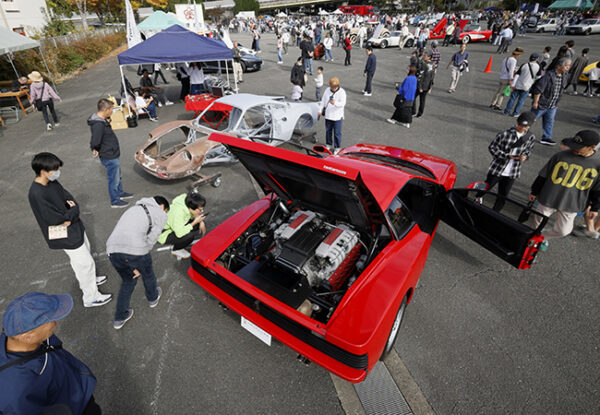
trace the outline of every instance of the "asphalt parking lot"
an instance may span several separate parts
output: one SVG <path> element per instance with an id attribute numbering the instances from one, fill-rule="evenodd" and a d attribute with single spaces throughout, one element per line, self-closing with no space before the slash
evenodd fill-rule
<path id="1" fill-rule="evenodd" d="M 270 348 L 242 328 L 237 314 L 221 310 L 216 301 L 186 276 L 187 262 L 178 262 L 167 252 L 155 252 L 153 263 L 164 295 L 158 307 L 150 310 L 140 287 L 133 294 L 134 318 L 119 332 L 111 326 L 116 300 L 101 308 L 83 309 L 77 284 L 64 252 L 48 250 L 28 205 L 27 194 L 32 178 L 30 158 L 39 151 L 52 151 L 65 162 L 60 181 L 77 198 L 97 262 L 98 274 L 110 276 L 102 291 L 117 294 L 120 280 L 105 256 L 105 242 L 123 211 L 109 208 L 104 167 L 90 155 L 87 120 L 99 98 L 119 92 L 119 70 L 114 57 L 57 87 L 64 103 L 56 104 L 62 127 L 46 133 L 40 114 L 34 113 L 0 131 L 0 216 L 2 259 L 0 309 L 21 293 L 34 290 L 72 293 L 76 304 L 71 315 L 60 324 L 58 332 L 67 349 L 91 367 L 99 381 L 94 397 L 107 414 L 242 414 L 344 414 L 332 377 L 318 366 L 301 364 L 292 350 L 276 342 Z M 530 271 L 517 271 L 442 223 L 437 232 L 419 285 L 405 317 L 395 349 L 433 410 L 438 414 L 509 413 L 597 413 L 600 406 L 599 352 L 598 241 L 571 237 L 555 240 Z M 486 43 L 469 45 L 471 71 L 462 78 L 455 94 L 446 93 L 451 77 L 445 66 L 456 47 L 441 48 L 442 60 L 423 118 L 415 120 L 410 129 L 385 123 L 392 111 L 394 82 L 403 80 L 410 52 L 396 49 L 376 50 L 378 61 L 373 97 L 362 97 L 365 51 L 353 50 L 353 66 L 343 67 L 343 50 L 334 49 L 334 63 L 314 63 L 325 67 L 324 77 L 338 76 L 349 96 L 343 130 L 343 146 L 364 142 L 393 145 L 445 157 L 457 163 L 459 187 L 484 178 L 490 161 L 487 146 L 497 132 L 510 127 L 514 121 L 487 108 L 496 89 L 501 56 L 493 53 L 496 48 Z M 143 119 L 136 129 L 119 130 L 124 189 L 141 197 L 162 194 L 170 199 L 186 191 L 189 180 L 166 182 L 148 176 L 136 165 L 133 155 L 155 124 Z M 246 172 L 240 164 L 206 168 L 224 174 L 221 187 L 204 186 L 209 230 L 258 197 Z M 277 66 L 274 35 L 266 34 L 261 39 L 263 70 L 245 75 L 240 92 L 290 96 L 289 72 L 299 53 L 294 47 Z M 553 138 L 559 140 L 579 130 L 597 128 L 589 121 L 600 112 L 600 99 L 564 95 L 559 106 Z M 522 201 L 542 164 L 558 149 L 537 144 L 511 194 Z M 512 43 L 525 49 L 524 57 L 550 44 L 555 52 L 569 37 L 554 37 L 549 34 L 530 34 Z M 574 37 L 576 53 L 590 46 L 590 62 L 599 59 L 598 36 Z M 160 122 L 191 117 L 181 104 L 159 109 Z M 173 73 L 167 73 L 169 95 L 175 99 L 180 88 Z M 310 79 L 304 94 L 306 101 L 314 96 L 314 83 Z M 233 34 L 232 38 L 249 46 L 251 36 Z M 494 61 L 491 74 L 482 73 L 491 55 Z M 320 122 L 317 137 L 324 142 L 324 124 Z M 133 81 L 137 78 L 133 68 L 125 72 Z M 536 136 L 541 135 L 541 125 L 535 125 Z"/>

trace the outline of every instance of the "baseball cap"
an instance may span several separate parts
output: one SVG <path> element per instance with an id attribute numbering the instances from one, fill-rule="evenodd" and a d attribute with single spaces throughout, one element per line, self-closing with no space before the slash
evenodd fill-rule
<path id="1" fill-rule="evenodd" d="M 73 307 L 73 298 L 67 293 L 51 295 L 38 292 L 30 292 L 17 298 L 10 303 L 4 313 L 2 320 L 2 324 L 4 332 L 7 336 L 15 336 L 27 332 L 47 323 L 60 320 L 67 316 L 71 311 Z"/>
<path id="2" fill-rule="evenodd" d="M 332 77 L 329 81 L 329 85 L 332 86 L 338 86 L 339 84 L 340 83 L 338 78 L 336 77 Z"/>
<path id="3" fill-rule="evenodd" d="M 535 119 L 535 115 L 531 112 L 527 111 L 522 113 L 521 113 L 517 119 L 517 124 L 520 125 L 526 126 L 530 126 L 534 123 Z"/>
<path id="4" fill-rule="evenodd" d="M 540 55 L 537 53 L 535 52 L 531 54 L 529 60 L 530 58 L 530 61 L 539 59 Z"/>
<path id="5" fill-rule="evenodd" d="M 600 142 L 600 135 L 596 132 L 592 130 L 582 130 L 577 132 L 575 136 L 571 138 L 564 139 L 563 143 L 571 149 L 576 150 L 585 147 L 598 145 Z"/>
<path id="6" fill-rule="evenodd" d="M 516 47 L 513 52 L 513 54 L 521 54 L 525 51 L 520 47 Z"/>

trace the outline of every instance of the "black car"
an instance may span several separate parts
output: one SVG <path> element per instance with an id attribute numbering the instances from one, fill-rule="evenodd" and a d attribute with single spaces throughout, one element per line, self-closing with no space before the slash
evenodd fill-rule
<path id="1" fill-rule="evenodd" d="M 263 62 L 261 58 L 250 54 L 241 54 L 241 64 L 243 72 L 252 72 L 260 70 L 261 66 Z M 203 71 L 206 73 L 214 73 L 218 72 L 219 68 L 219 62 L 215 61 L 210 61 L 208 62 L 203 62 Z M 226 69 L 225 64 L 222 60 L 220 63 L 221 73 L 224 73 Z M 228 62 L 228 69 L 229 73 L 233 73 L 233 66 Z"/>

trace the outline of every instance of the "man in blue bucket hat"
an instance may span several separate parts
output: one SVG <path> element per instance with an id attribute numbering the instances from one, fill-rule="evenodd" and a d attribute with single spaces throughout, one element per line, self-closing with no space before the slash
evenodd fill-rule
<path id="1" fill-rule="evenodd" d="M 101 410 L 94 400 L 93 394 L 96 384 L 96 379 L 88 367 L 62 348 L 62 342 L 54 335 L 58 322 L 69 314 L 73 307 L 73 298 L 68 294 L 49 295 L 37 292 L 30 292 L 15 299 L 8 306 L 2 318 L 2 332 L 0 336 L 0 400 L 0 411 L 3 415 L 22 414 L 38 414 L 45 410 L 68 407 L 73 415 L 101 414 Z"/>

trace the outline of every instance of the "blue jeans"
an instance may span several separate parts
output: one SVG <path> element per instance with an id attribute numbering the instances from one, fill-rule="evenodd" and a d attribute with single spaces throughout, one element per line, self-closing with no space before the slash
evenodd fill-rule
<path id="1" fill-rule="evenodd" d="M 334 137 L 334 148 L 341 148 L 342 132 L 342 123 L 343 119 L 337 120 L 331 120 L 325 119 L 326 133 L 326 145 L 332 145 L 332 132 Z"/>
<path id="2" fill-rule="evenodd" d="M 524 102 L 528 95 L 528 91 L 515 89 L 512 92 L 504 112 L 505 115 L 515 115 L 519 114 L 524 103 Z M 511 114 L 511 110 L 516 100 L 516 106 Z"/>
<path id="3" fill-rule="evenodd" d="M 328 58 L 328 56 L 330 60 L 333 60 L 332 52 L 331 49 L 325 49 L 325 60 L 329 59 Z"/>
<path id="4" fill-rule="evenodd" d="M 154 101 L 153 101 L 143 110 L 148 113 L 150 117 L 155 118 L 157 117 L 156 110 L 156 105 Z"/>
<path id="5" fill-rule="evenodd" d="M 154 301 L 158 298 L 158 294 L 156 277 L 153 270 L 151 255 L 149 254 L 138 256 L 119 253 L 110 253 L 109 258 L 111 263 L 122 279 L 122 283 L 119 291 L 115 316 L 115 321 L 123 320 L 127 317 L 131 296 L 137 283 L 138 278 L 133 279 L 134 270 L 137 269 L 141 275 L 145 290 L 145 294 L 148 301 Z"/>
<path id="6" fill-rule="evenodd" d="M 107 171 L 108 183 L 108 189 L 110 197 L 110 203 L 114 204 L 121 200 L 120 197 L 123 193 L 121 173 L 120 167 L 119 158 L 111 159 L 106 159 L 100 158 L 101 163 L 104 165 Z"/>
<path id="7" fill-rule="evenodd" d="M 283 62 L 282 52 L 283 50 L 282 48 L 278 48 L 277 51 L 278 58 L 279 62 Z"/>
<path id="8" fill-rule="evenodd" d="M 313 70 L 312 62 L 312 58 L 305 58 L 303 61 L 303 68 L 305 72 L 305 73 L 309 73 L 312 74 Z M 306 70 L 310 67 L 310 71 Z"/>
<path id="9" fill-rule="evenodd" d="M 542 109 L 538 108 L 537 110 L 533 109 L 530 111 L 536 115 L 536 120 L 541 117 L 542 119 L 542 125 L 543 133 L 541 138 L 551 139 L 552 135 L 555 117 L 557 111 L 557 107 L 547 109 Z"/>

